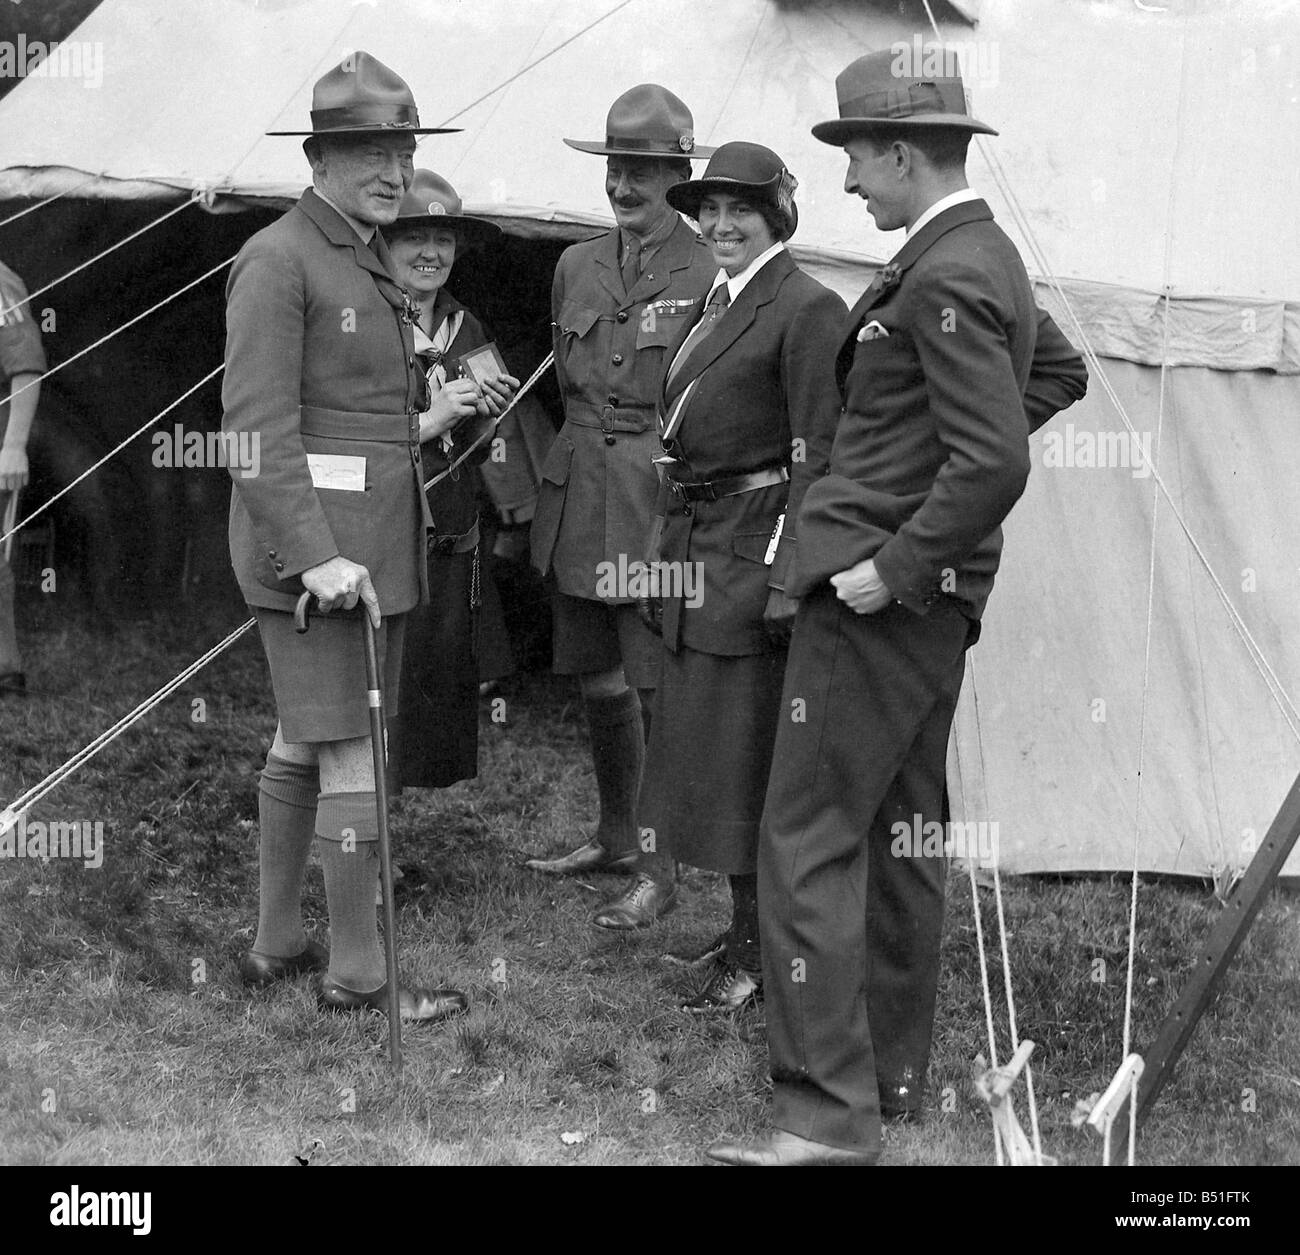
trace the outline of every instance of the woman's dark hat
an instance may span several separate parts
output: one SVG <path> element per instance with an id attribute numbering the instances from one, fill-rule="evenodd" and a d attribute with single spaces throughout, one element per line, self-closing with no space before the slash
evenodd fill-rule
<path id="1" fill-rule="evenodd" d="M 840 118 L 813 125 L 812 132 L 817 139 L 837 147 L 882 125 L 915 128 L 944 127 L 994 135 L 999 132 L 969 115 L 965 91 L 955 50 L 938 45 L 897 44 L 891 49 L 868 54 L 852 62 L 835 80 Z M 912 74 L 904 71 L 922 71 L 938 67 L 952 72 L 944 75 Z"/>
<path id="2" fill-rule="evenodd" d="M 797 228 L 798 214 L 793 198 L 798 183 L 775 152 L 761 145 L 745 142 L 729 142 L 717 148 L 701 178 L 677 183 L 667 190 L 666 199 L 672 207 L 697 220 L 702 198 L 712 193 L 742 194 L 772 206 L 785 219 L 786 229 L 782 238 L 789 239 Z"/>
<path id="3" fill-rule="evenodd" d="M 303 136 L 383 134 L 436 134 L 456 132 L 461 128 L 421 128 L 412 91 L 402 78 L 369 53 L 356 51 L 319 79 L 313 89 L 310 131 L 274 131 L 265 133 L 272 136 Z"/>
<path id="4" fill-rule="evenodd" d="M 503 233 L 498 226 L 486 220 L 462 214 L 463 202 L 451 184 L 431 170 L 416 168 L 410 187 L 400 204 L 397 219 L 384 228 L 386 237 L 403 227 L 415 225 L 443 227 L 452 230 L 468 244 L 483 244 L 500 239 Z"/>
<path id="5" fill-rule="evenodd" d="M 564 144 L 581 151 L 603 155 L 701 159 L 712 155 L 715 150 L 710 147 L 697 147 L 694 138 L 692 114 L 683 101 L 665 88 L 656 84 L 643 84 L 632 88 L 617 99 L 608 111 L 605 141 L 581 141 L 564 138 Z"/>

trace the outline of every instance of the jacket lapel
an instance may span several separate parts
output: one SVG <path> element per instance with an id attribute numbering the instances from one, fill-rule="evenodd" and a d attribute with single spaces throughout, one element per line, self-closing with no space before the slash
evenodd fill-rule
<path id="1" fill-rule="evenodd" d="M 992 220 L 993 215 L 983 198 L 959 204 L 943 211 L 907 240 L 893 259 L 878 270 L 871 283 L 850 312 L 845 337 L 841 344 L 837 358 L 837 378 L 842 388 L 855 351 L 857 334 L 866 323 L 868 312 L 894 291 L 909 268 L 940 238 L 954 228 L 974 221 Z"/>
<path id="2" fill-rule="evenodd" d="M 753 323 L 759 308 L 773 300 L 783 282 L 796 267 L 788 251 L 783 250 L 766 263 L 763 267 L 746 285 L 738 298 L 728 308 L 716 327 L 703 342 L 693 350 L 673 379 L 671 388 L 666 391 L 664 399 L 668 404 L 686 387 L 733 345 Z M 688 331 L 665 354 L 666 372 L 683 340 Z M 693 329 L 703 311 L 705 301 L 703 297 L 689 327 Z"/>
<path id="3" fill-rule="evenodd" d="M 601 241 L 594 258 L 596 265 L 596 276 L 599 283 L 613 299 L 616 306 L 621 309 L 630 304 L 631 300 L 625 293 L 619 262 L 619 229 L 616 225 Z"/>
<path id="4" fill-rule="evenodd" d="M 296 206 L 305 213 L 334 245 L 350 249 L 357 264 L 372 274 L 379 292 L 390 306 L 398 310 L 404 310 L 408 304 L 405 292 L 393 278 L 392 259 L 381 232 L 378 239 L 378 254 L 362 241 L 350 225 L 309 187 Z"/>

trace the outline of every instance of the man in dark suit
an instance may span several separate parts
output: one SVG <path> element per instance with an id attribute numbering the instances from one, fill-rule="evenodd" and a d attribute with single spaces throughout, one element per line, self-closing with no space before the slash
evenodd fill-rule
<path id="1" fill-rule="evenodd" d="M 531 535 L 532 561 L 553 587 L 554 670 L 578 678 L 587 715 L 600 808 L 599 822 L 590 838 L 563 856 L 528 860 L 527 867 L 548 874 L 631 871 L 637 848 L 635 806 L 644 756 L 645 723 L 657 673 L 660 644 L 638 618 L 634 597 L 617 577 L 642 556 L 659 484 L 652 460 L 659 452 L 654 408 L 666 347 L 712 279 L 714 269 L 707 248 L 665 200 L 666 188 L 691 176 L 690 160 L 713 154 L 694 143 L 692 114 L 677 96 L 655 83 L 628 90 L 610 106 L 604 140 L 564 140 L 573 149 L 606 157 L 606 190 L 617 224 L 609 232 L 566 249 L 555 271 L 552 302 L 555 366 L 566 418 L 544 465 Z M 659 903 L 647 900 L 644 911 L 652 917 Z"/>
<path id="2" fill-rule="evenodd" d="M 771 1165 L 874 1162 L 880 1150 L 882 1101 L 898 1116 L 916 1111 L 930 1049 L 944 902 L 944 858 L 891 856 L 892 825 L 937 822 L 942 816 L 946 746 L 968 647 L 975 640 L 1001 552 L 1000 524 L 1022 492 L 1029 470 L 1028 433 L 1087 387 L 1083 364 L 1048 318 L 1036 310 L 1021 258 L 964 177 L 964 157 L 971 132 L 997 133 L 968 115 L 959 73 L 938 78 L 902 75 L 896 54 L 886 51 L 859 58 L 836 79 L 841 119 L 816 125 L 814 135 L 847 151 L 846 192 L 861 196 L 881 230 L 907 229 L 906 243 L 851 312 L 836 368 L 844 403 L 827 474 L 805 493 L 788 593 L 801 599 L 787 670 L 780 727 L 760 837 L 759 876 L 774 1132 L 756 1139 L 718 1142 L 708 1154 L 726 1163 Z"/>
<path id="3" fill-rule="evenodd" d="M 412 176 L 415 135 L 423 133 L 410 91 L 403 79 L 362 51 L 322 77 L 313 90 L 312 128 L 304 142 L 315 184 L 285 216 L 249 239 L 234 263 L 228 286 L 223 432 L 259 446 L 258 474 L 231 466 L 230 549 L 240 589 L 255 613 L 270 667 L 279 723 L 260 781 L 260 906 L 257 938 L 240 965 L 245 984 L 257 986 L 329 966 L 318 997 L 331 1010 L 387 1009 L 391 997 L 375 924 L 378 825 L 360 621 L 325 617 L 304 637 L 293 632 L 291 611 L 305 588 L 323 611 L 353 608 L 360 599 L 375 626 L 390 708 L 396 708 L 403 619 L 422 595 L 424 510 L 418 432 L 423 377 L 414 367 L 411 305 L 396 281 L 378 226 L 394 221 Z M 330 917 L 330 953 L 304 935 L 300 905 L 303 875 L 314 835 L 318 840 Z M 398 997 L 402 1019 L 442 1020 L 466 1007 L 458 991 L 401 988 Z"/>

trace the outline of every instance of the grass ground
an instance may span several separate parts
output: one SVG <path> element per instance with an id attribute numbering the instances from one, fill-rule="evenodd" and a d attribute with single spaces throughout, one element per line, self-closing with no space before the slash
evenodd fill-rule
<path id="1" fill-rule="evenodd" d="M 695 871 L 686 878 L 681 907 L 656 930 L 626 939 L 601 935 L 587 920 L 611 881 L 550 881 L 520 870 L 525 854 L 571 845 L 590 823 L 596 801 L 580 715 L 568 683 L 534 674 L 504 690 L 503 723 L 484 705 L 480 778 L 448 790 L 407 793 L 393 821 L 398 862 L 418 869 L 398 913 L 403 971 L 468 991 L 473 1011 L 459 1024 L 405 1032 L 406 1074 L 399 1085 L 388 1075 L 385 1022 L 320 1015 L 306 980 L 251 997 L 238 983 L 237 958 L 251 943 L 256 904 L 256 774 L 274 723 L 260 648 L 249 636 L 39 805 L 30 818 L 103 821 L 107 848 L 99 870 L 68 862 L 0 861 L 0 1160 L 7 1164 L 288 1163 L 305 1154 L 315 1163 L 695 1164 L 714 1135 L 763 1127 L 767 1060 L 761 1012 L 733 1020 L 694 1021 L 676 1008 L 692 985 L 658 960 L 667 945 L 711 936 L 727 912 L 723 878 Z M 1141 1162 L 1170 1164 L 1282 1164 L 1300 1160 L 1300 902 L 1274 894 L 1139 1141 Z M 1020 1032 L 1039 1044 L 1035 1072 L 1044 1150 L 1066 1163 L 1098 1163 L 1096 1138 L 1070 1124 L 1075 1101 L 1105 1086 L 1120 1060 L 1128 886 L 1123 877 L 1011 882 L 1006 900 Z M 28 700 L 6 704 L 0 724 L 0 802 L 32 784 L 227 631 L 201 619 L 95 634 L 32 611 Z M 970 1082 L 973 1057 L 986 1047 L 969 882 L 952 876 L 929 1106 L 924 1123 L 886 1130 L 886 1163 L 979 1164 L 992 1162 L 991 1123 Z M 1219 907 L 1205 886 L 1153 883 L 1141 889 L 1135 1043 L 1149 1044 Z M 311 867 L 306 908 L 311 929 L 326 939 L 320 868 Z"/>

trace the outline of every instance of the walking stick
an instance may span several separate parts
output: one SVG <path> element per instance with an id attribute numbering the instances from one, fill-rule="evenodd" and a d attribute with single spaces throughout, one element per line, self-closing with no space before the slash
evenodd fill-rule
<path id="1" fill-rule="evenodd" d="M 369 711 L 378 823 L 382 896 L 384 919 L 384 939 L 388 994 L 388 1028 L 390 1060 L 394 1071 L 400 1073 L 402 1065 L 400 1014 L 400 989 L 396 950 L 396 928 L 390 838 L 389 834 L 383 694 L 378 664 L 375 630 L 363 604 L 360 608 L 363 628 Z M 295 629 L 300 633 L 307 633 L 313 593 L 304 592 L 299 598 L 294 613 Z"/>

